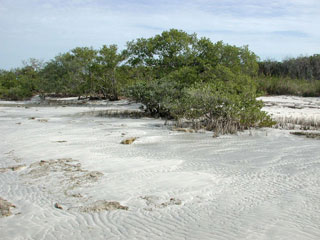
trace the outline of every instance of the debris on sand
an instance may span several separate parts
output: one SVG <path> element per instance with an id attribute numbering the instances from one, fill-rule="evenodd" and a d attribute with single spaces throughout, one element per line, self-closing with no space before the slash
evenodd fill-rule
<path id="1" fill-rule="evenodd" d="M 70 196 L 76 198 L 82 198 L 83 196 L 79 193 L 67 194 L 69 193 L 65 192 L 65 195 Z"/>
<path id="2" fill-rule="evenodd" d="M 54 206 L 55 208 L 63 210 L 63 207 L 57 203 L 55 203 Z"/>
<path id="3" fill-rule="evenodd" d="M 289 133 L 295 135 L 300 136 L 304 136 L 308 138 L 320 139 L 320 133 L 316 132 L 291 132 Z"/>
<path id="4" fill-rule="evenodd" d="M 11 213 L 10 208 L 16 208 L 16 206 L 4 199 L 0 197 L 0 218 L 2 217 L 6 217 L 12 215 L 12 211 Z"/>
<path id="5" fill-rule="evenodd" d="M 3 172 L 9 171 L 9 170 L 13 171 L 17 171 L 27 166 L 23 164 L 24 165 L 17 165 L 4 168 L 0 168 L 0 173 Z"/>
<path id="6" fill-rule="evenodd" d="M 161 203 L 162 208 L 163 207 L 166 207 L 170 205 L 181 205 L 182 203 L 182 201 L 180 199 L 170 198 L 171 199 L 167 202 Z"/>
<path id="7" fill-rule="evenodd" d="M 48 119 L 38 119 L 39 122 L 48 122 Z"/>
<path id="8" fill-rule="evenodd" d="M 126 206 L 122 206 L 119 202 L 113 201 L 110 202 L 105 200 L 99 200 L 95 202 L 88 206 L 83 206 L 79 208 L 80 211 L 85 212 L 99 212 L 104 211 L 121 210 L 128 210 L 128 207 Z"/>
<path id="9" fill-rule="evenodd" d="M 171 129 L 174 131 L 185 132 L 189 133 L 193 133 L 196 131 L 194 129 L 186 128 L 175 128 Z"/>
<path id="10" fill-rule="evenodd" d="M 154 207 L 155 208 L 163 208 L 174 205 L 181 205 L 182 203 L 183 202 L 179 199 L 174 198 L 170 198 L 169 201 L 161 201 L 159 197 L 155 196 L 145 196 L 140 198 L 146 201 L 146 205 L 150 208 L 145 208 L 145 210 L 152 211 Z"/>
<path id="11" fill-rule="evenodd" d="M 121 140 L 121 144 L 128 144 L 126 145 L 131 144 L 137 139 L 137 137 L 133 137 L 131 138 L 126 139 L 122 141 Z"/>

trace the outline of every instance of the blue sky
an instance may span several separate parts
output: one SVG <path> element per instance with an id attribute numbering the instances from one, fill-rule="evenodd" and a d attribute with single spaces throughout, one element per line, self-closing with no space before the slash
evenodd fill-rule
<path id="1" fill-rule="evenodd" d="M 0 0 L 0 69 L 8 69 L 21 66 L 21 62 L 32 57 L 44 60 L 49 60 L 58 54 L 79 46 L 91 46 L 98 49 L 104 44 L 117 44 L 123 49 L 127 41 L 142 37 L 149 37 L 171 28 L 176 28 L 210 38 L 214 42 L 222 40 L 226 43 L 239 46 L 246 45 L 259 56 L 263 59 L 269 58 L 280 60 L 290 57 L 320 53 L 320 0 L 314 0 L 175 0 L 45 0 Z"/>

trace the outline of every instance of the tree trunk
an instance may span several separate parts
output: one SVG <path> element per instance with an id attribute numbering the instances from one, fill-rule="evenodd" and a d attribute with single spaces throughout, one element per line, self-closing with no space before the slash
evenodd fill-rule
<path id="1" fill-rule="evenodd" d="M 114 67 L 112 74 L 112 89 L 113 99 L 111 100 L 118 100 L 117 84 L 117 82 L 115 74 L 115 69 Z"/>

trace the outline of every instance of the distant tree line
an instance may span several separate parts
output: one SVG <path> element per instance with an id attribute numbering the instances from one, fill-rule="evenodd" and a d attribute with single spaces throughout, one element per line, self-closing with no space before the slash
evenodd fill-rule
<path id="1" fill-rule="evenodd" d="M 301 96 L 310 97 L 320 96 L 320 54 L 316 54 L 308 57 L 300 57 L 288 59 L 281 62 L 277 61 L 268 60 L 259 62 L 259 76 L 257 79 L 258 85 L 258 89 L 265 94 L 280 95 L 297 95 Z"/>
<path id="2" fill-rule="evenodd" d="M 8 71 L 0 70 L 0 98 L 15 100 L 28 98 L 35 94 L 39 94 L 44 97 L 45 95 L 66 96 L 100 97 L 114 100 L 118 99 L 118 93 L 121 86 L 125 86 L 132 78 L 130 74 L 134 74 L 134 69 L 128 69 L 129 66 L 122 64 L 126 57 L 124 52 L 119 52 L 116 45 L 112 45 L 108 46 L 104 45 L 101 49 L 97 50 L 86 47 L 77 47 L 66 53 L 60 54 L 53 59 L 45 63 L 35 59 L 24 62 L 24 67 L 15 69 Z"/>
<path id="3" fill-rule="evenodd" d="M 279 77 L 289 77 L 293 79 L 317 80 L 320 80 L 320 54 L 316 54 L 308 57 L 302 57 L 292 58 L 282 61 L 283 62 L 268 60 L 259 62 L 259 73 L 266 76 Z"/>

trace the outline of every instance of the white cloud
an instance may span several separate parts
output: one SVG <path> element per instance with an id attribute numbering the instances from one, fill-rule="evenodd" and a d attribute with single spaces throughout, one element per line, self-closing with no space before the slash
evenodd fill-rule
<path id="1" fill-rule="evenodd" d="M 41 0 L 0 0 L 0 68 L 8 68 L 18 66 L 22 60 L 31 57 L 41 58 L 47 60 L 62 52 L 78 46 L 91 46 L 98 48 L 103 44 L 110 44 L 115 43 L 124 48 L 126 41 L 141 37 L 148 37 L 170 28 L 178 28 L 191 33 L 196 32 L 201 36 L 211 37 L 212 41 L 222 40 L 227 43 L 238 45 L 247 45 L 256 53 L 264 58 L 268 57 L 281 59 L 287 56 L 296 56 L 302 54 L 310 54 L 319 53 L 320 34 L 318 30 L 320 1 L 316 0 L 263 0 L 259 1 L 249 0 L 240 1 L 236 0 L 188 0 L 184 1 L 176 0 L 160 0 L 156 1 L 138 0 L 134 1 L 126 0 L 87 0 L 83 1 Z"/>

